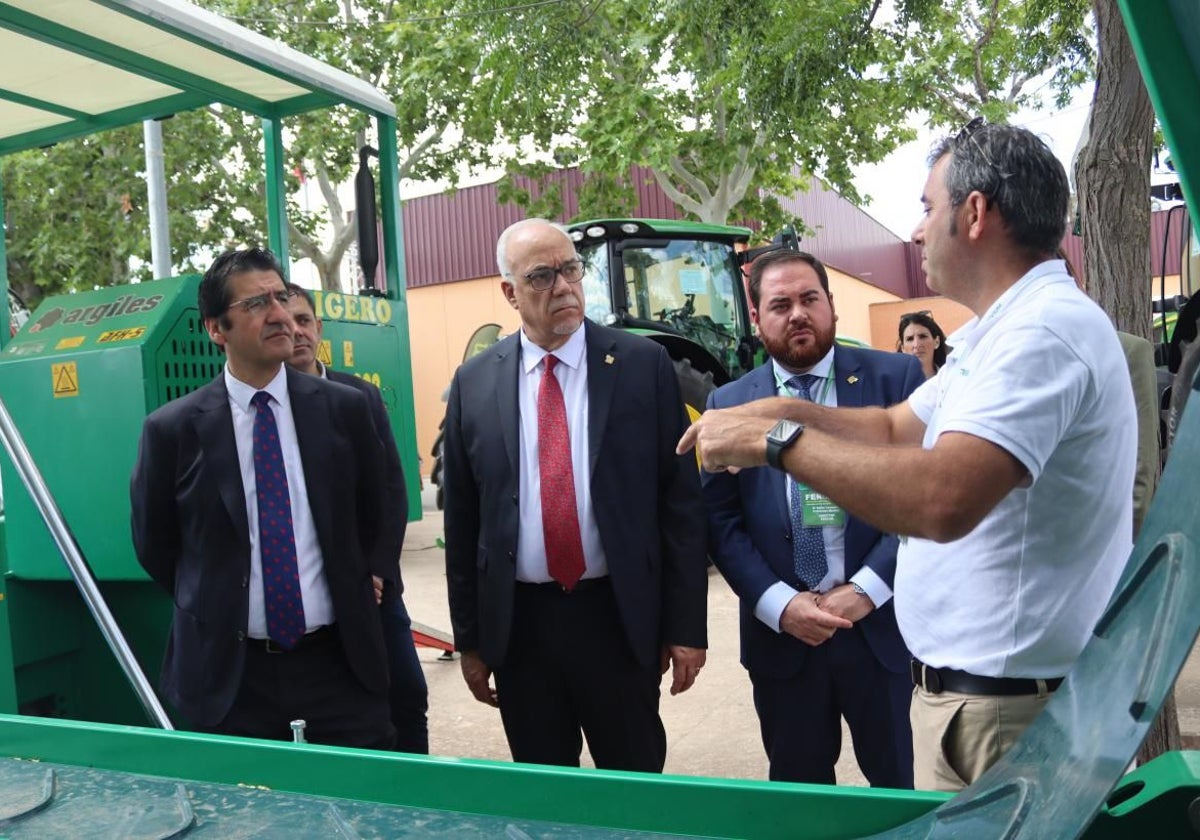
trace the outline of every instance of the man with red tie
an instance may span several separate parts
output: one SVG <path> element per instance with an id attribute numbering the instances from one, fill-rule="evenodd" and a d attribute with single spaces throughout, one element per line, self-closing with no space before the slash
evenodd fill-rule
<path id="1" fill-rule="evenodd" d="M 672 668 L 672 695 L 690 688 L 705 660 L 707 576 L 702 506 L 695 460 L 675 455 L 674 444 L 687 423 L 672 364 L 662 347 L 644 338 L 601 327 L 584 319 L 583 266 L 568 235 L 544 219 L 528 219 L 510 226 L 498 239 L 497 256 L 504 296 L 521 317 L 522 329 L 464 364 L 453 378 L 445 427 L 445 529 L 451 618 L 466 683 L 477 700 L 498 707 L 515 761 L 578 767 L 584 735 L 598 768 L 662 772 L 667 740 L 658 710 L 661 675 Z"/>

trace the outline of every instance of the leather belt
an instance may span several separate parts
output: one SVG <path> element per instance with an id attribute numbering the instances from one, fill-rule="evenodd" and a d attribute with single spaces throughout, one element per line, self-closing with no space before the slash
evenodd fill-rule
<path id="1" fill-rule="evenodd" d="M 534 591 L 567 595 L 579 594 L 611 585 L 609 576 L 593 578 L 584 578 L 579 580 L 572 589 L 568 590 L 560 584 L 554 581 L 541 583 L 517 581 L 518 586 Z"/>
<path id="2" fill-rule="evenodd" d="M 246 638 L 248 648 L 272 654 L 287 654 L 299 652 L 309 648 L 315 647 L 322 643 L 334 640 L 336 636 L 336 623 L 322 626 L 304 635 L 290 651 L 281 647 L 272 639 Z"/>
<path id="3" fill-rule="evenodd" d="M 913 685 L 933 694 L 939 694 L 946 691 L 987 696 L 1013 696 L 1036 695 L 1042 692 L 1053 692 L 1064 682 L 1062 677 L 1045 679 L 1023 678 L 1002 678 L 978 676 L 964 671 L 946 668 L 934 668 L 914 658 L 910 660 L 910 674 Z"/>

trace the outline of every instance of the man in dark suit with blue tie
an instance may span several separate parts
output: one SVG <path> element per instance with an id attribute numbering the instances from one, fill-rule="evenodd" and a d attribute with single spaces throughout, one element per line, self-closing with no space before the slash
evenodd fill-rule
<path id="1" fill-rule="evenodd" d="M 778 470 L 762 467 L 737 472 L 705 473 L 702 480 L 714 561 L 741 600 L 741 660 L 749 672 L 772 780 L 833 784 L 841 743 L 841 716 L 847 718 L 859 764 L 872 786 L 912 788 L 912 751 L 908 712 L 911 689 L 907 653 L 896 624 L 891 597 L 898 541 L 853 517 L 814 490 L 795 483 Z M 711 394 L 708 408 L 727 408 L 778 394 L 842 407 L 901 403 L 924 379 L 914 357 L 844 346 L 834 343 L 836 316 L 824 266 L 813 256 L 800 252 L 776 251 L 759 258 L 752 265 L 749 282 L 754 321 L 771 361 Z"/>
<path id="2" fill-rule="evenodd" d="M 445 519 L 447 579 L 452 623 L 465 681 L 477 700 L 498 706 L 514 760 L 578 767 L 584 734 L 597 768 L 662 772 L 667 740 L 658 710 L 661 674 L 673 667 L 672 695 L 691 687 L 705 659 L 707 579 L 702 508 L 695 459 L 675 455 L 675 443 L 687 424 L 674 370 L 664 348 L 646 339 L 596 325 L 584 319 L 583 266 L 568 235 L 545 220 L 529 219 L 507 228 L 496 245 L 502 292 L 521 317 L 523 329 L 461 366 L 451 385 L 445 427 Z"/>
<path id="3" fill-rule="evenodd" d="M 145 421 L 131 483 L 133 544 L 140 564 L 172 598 L 175 606 L 160 680 L 166 697 L 198 730 L 290 741 L 292 719 L 305 719 L 310 742 L 389 749 L 395 736 L 387 712 L 388 671 L 377 603 L 385 580 L 395 581 L 398 564 L 385 528 L 383 453 L 365 397 L 359 391 L 291 370 L 284 364 L 294 352 L 294 327 L 280 265 L 270 251 L 251 249 L 222 253 L 204 275 L 198 297 L 199 313 L 208 335 L 226 354 L 225 370 L 213 382 L 156 410 Z"/>

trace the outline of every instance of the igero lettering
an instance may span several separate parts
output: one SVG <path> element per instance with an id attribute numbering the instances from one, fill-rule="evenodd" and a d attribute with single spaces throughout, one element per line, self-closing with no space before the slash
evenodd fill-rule
<path id="1" fill-rule="evenodd" d="M 387 324 L 391 322 L 393 311 L 389 301 L 383 298 L 363 297 L 338 293 L 316 291 L 315 296 L 317 317 L 327 320 L 339 320 L 364 323 Z"/>

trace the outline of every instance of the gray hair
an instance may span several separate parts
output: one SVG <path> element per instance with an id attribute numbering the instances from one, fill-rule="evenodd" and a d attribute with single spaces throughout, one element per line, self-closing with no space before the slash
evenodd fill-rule
<path id="1" fill-rule="evenodd" d="M 1051 256 L 1060 246 L 1066 231 L 1069 200 L 1069 182 L 1063 166 L 1043 140 L 1025 128 L 983 123 L 974 127 L 970 125 L 956 136 L 944 138 L 935 145 L 929 159 L 931 167 L 944 156 L 951 155 L 945 171 L 945 181 L 952 208 L 961 205 L 971 192 L 978 191 L 997 207 L 1014 244 L 1034 256 Z"/>
<path id="2" fill-rule="evenodd" d="M 507 257 L 507 251 L 508 241 L 514 233 L 526 227 L 537 225 L 543 225 L 551 227 L 561 232 L 566 236 L 566 231 L 563 226 L 546 219 L 533 217 L 518 221 L 506 228 L 499 236 L 496 247 L 496 260 L 500 275 L 506 277 L 511 276 L 510 266 Z"/>

